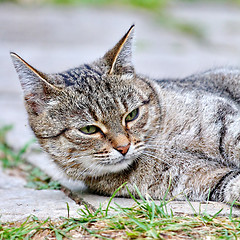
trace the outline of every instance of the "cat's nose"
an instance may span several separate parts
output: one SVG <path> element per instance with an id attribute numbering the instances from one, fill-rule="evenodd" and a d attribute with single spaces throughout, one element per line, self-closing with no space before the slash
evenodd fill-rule
<path id="1" fill-rule="evenodd" d="M 129 139 L 128 139 L 126 135 L 122 134 L 119 134 L 119 135 L 112 137 L 111 144 L 112 142 L 112 147 L 119 152 L 124 156 L 126 155 L 130 147 L 131 143 Z"/>
<path id="2" fill-rule="evenodd" d="M 115 149 L 118 151 L 124 156 L 126 155 L 130 147 L 130 143 L 126 144 L 128 145 L 121 146 L 117 146 Z"/>

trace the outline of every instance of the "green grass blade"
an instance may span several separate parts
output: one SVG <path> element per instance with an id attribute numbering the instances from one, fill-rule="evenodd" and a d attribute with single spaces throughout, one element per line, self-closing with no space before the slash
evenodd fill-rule
<path id="1" fill-rule="evenodd" d="M 87 212 L 86 216 L 87 214 L 92 216 L 92 214 L 89 209 L 87 205 L 85 203 L 84 205 L 85 209 Z"/>
<path id="2" fill-rule="evenodd" d="M 229 217 L 230 221 L 232 221 L 232 217 L 233 207 L 236 201 L 236 200 L 232 202 L 230 209 Z"/>
<path id="3" fill-rule="evenodd" d="M 66 202 L 67 208 L 67 218 L 70 218 L 70 210 L 68 202 Z"/>
<path id="4" fill-rule="evenodd" d="M 155 217 L 155 205 L 156 207 L 155 202 L 152 202 L 151 205 L 152 206 L 151 213 L 151 223 L 152 223 Z"/>
<path id="5" fill-rule="evenodd" d="M 221 209 L 212 216 L 212 219 L 216 218 L 223 210 L 223 208 Z"/>
<path id="6" fill-rule="evenodd" d="M 165 201 L 168 194 L 170 190 L 172 179 L 171 175 L 170 174 L 169 182 L 167 190 L 164 195 L 163 199 L 161 200 Z"/>
<path id="7" fill-rule="evenodd" d="M 146 203 L 146 200 L 142 195 L 140 191 L 136 185 L 134 185 L 134 187 L 138 195 L 143 202 Z"/>
<path id="8" fill-rule="evenodd" d="M 36 139 L 34 138 L 30 140 L 19 150 L 18 155 L 18 157 L 21 158 L 22 156 L 32 144 L 36 142 Z"/>
<path id="9" fill-rule="evenodd" d="M 185 197 L 188 203 L 192 209 L 194 213 L 195 216 L 198 216 L 197 212 L 191 203 L 186 195 L 184 194 Z"/>
<path id="10" fill-rule="evenodd" d="M 132 194 L 127 186 L 126 185 L 126 190 L 127 188 L 128 193 L 133 200 L 139 205 L 141 205 L 141 204 Z"/>
<path id="11" fill-rule="evenodd" d="M 149 231 L 150 229 L 147 225 L 147 223 L 145 224 L 136 219 L 137 218 L 130 217 L 133 222 L 141 229 L 145 231 Z"/>
<path id="12" fill-rule="evenodd" d="M 109 207 L 112 201 L 115 196 L 120 190 L 120 189 L 126 185 L 128 183 L 126 182 L 124 183 L 114 191 L 114 192 L 110 198 L 107 206 L 105 212 L 105 216 L 109 215 L 108 214 Z"/>
<path id="13" fill-rule="evenodd" d="M 60 234 L 58 230 L 54 229 L 56 230 L 54 230 L 55 234 L 57 240 L 62 240 L 63 238 L 61 234 Z"/>

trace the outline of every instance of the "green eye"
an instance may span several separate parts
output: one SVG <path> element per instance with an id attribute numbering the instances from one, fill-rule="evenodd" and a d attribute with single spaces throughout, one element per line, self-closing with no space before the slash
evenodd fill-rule
<path id="1" fill-rule="evenodd" d="M 84 127 L 80 129 L 79 129 L 82 133 L 87 134 L 93 134 L 99 131 L 99 128 L 93 125 L 89 125 L 85 127 Z"/>
<path id="2" fill-rule="evenodd" d="M 138 108 L 136 109 L 131 112 L 126 116 L 125 121 L 128 122 L 135 120 L 138 116 L 139 112 Z"/>

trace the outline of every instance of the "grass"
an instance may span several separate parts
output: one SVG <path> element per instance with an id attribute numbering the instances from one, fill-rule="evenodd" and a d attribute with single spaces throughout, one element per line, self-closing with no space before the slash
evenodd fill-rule
<path id="1" fill-rule="evenodd" d="M 36 190 L 51 189 L 61 189 L 61 186 L 59 182 L 57 181 L 52 180 L 52 179 L 38 168 L 36 167 L 31 167 L 31 169 L 32 170 L 28 171 L 27 178 L 26 176 L 27 182 L 26 187 L 31 188 L 38 189 Z"/>
<path id="2" fill-rule="evenodd" d="M 205 213 L 200 213 L 194 217 L 190 216 L 175 216 L 168 207 L 168 203 L 164 200 L 157 204 L 151 199 L 146 200 L 141 194 L 140 197 L 141 201 L 133 198 L 136 203 L 133 207 L 123 208 L 115 203 L 115 207 L 110 207 L 113 197 L 111 197 L 105 210 L 100 206 L 96 211 L 92 211 L 85 206 L 85 209 L 79 209 L 79 218 L 60 218 L 59 221 L 52 221 L 48 219 L 41 221 L 35 217 L 29 217 L 24 223 L 10 223 L 0 224 L 0 239 L 84 239 L 173 239 L 240 239 L 240 218 L 233 218 L 230 211 L 229 217 L 219 217 L 217 212 L 214 216 L 210 216 Z M 114 211 L 113 215 L 108 213 L 110 208 Z"/>
<path id="3" fill-rule="evenodd" d="M 27 149 L 31 144 L 31 142 L 29 142 L 19 150 L 17 151 L 13 151 L 6 141 L 6 134 L 14 127 L 11 125 L 7 125 L 0 128 L 0 159 L 2 163 L 3 168 L 10 168 L 18 166 L 22 161 L 22 157 L 24 153 L 25 153 Z"/>
<path id="4" fill-rule="evenodd" d="M 56 181 L 54 181 L 47 175 L 38 168 L 33 166 L 25 161 L 24 156 L 28 151 L 30 147 L 36 140 L 32 139 L 25 144 L 20 150 L 13 149 L 7 142 L 6 138 L 7 134 L 14 127 L 11 125 L 8 125 L 0 127 L 0 162 L 3 169 L 10 171 L 13 169 L 17 169 L 18 171 L 22 172 L 27 181 L 26 187 L 33 188 L 38 190 L 47 189 L 60 189 L 61 185 Z"/>
<path id="5" fill-rule="evenodd" d="M 0 223 L 0 240 L 29 239 L 55 239 L 59 240 L 66 239 L 161 239 L 240 239 L 240 218 L 234 218 L 232 215 L 232 206 L 228 217 L 219 217 L 221 210 L 212 216 L 193 208 L 193 216 L 184 216 L 174 215 L 172 211 L 168 206 L 169 201 L 166 200 L 168 190 L 163 199 L 158 204 L 153 201 L 150 196 L 143 197 L 136 186 L 139 198 L 137 199 L 129 193 L 130 197 L 134 200 L 135 205 L 131 207 L 123 207 L 114 202 L 114 197 L 119 190 L 124 187 L 128 189 L 126 183 L 117 189 L 109 200 L 106 208 L 100 206 L 94 211 L 85 206 L 78 210 L 79 217 L 73 219 L 69 214 L 69 207 L 66 203 L 66 210 L 68 214 L 68 218 L 63 218 L 53 221 L 49 218 L 40 221 L 36 216 L 29 216 L 27 220 L 23 222 L 18 222 Z M 1 148 L 0 155 L 0 159 L 5 169 L 17 169 L 24 172 L 28 182 L 27 187 L 33 187 L 37 189 L 56 189 L 60 188 L 60 184 L 51 181 L 51 179 L 38 169 L 31 166 L 24 161 L 24 154 L 28 149 L 31 143 L 27 143 L 23 148 L 18 151 L 12 149 L 6 142 L 6 134 L 13 128 L 10 126 L 5 126 L 0 129 L 0 144 Z"/>
<path id="6" fill-rule="evenodd" d="M 72 5 L 78 5 L 97 6 L 103 6 L 105 7 L 110 5 L 111 6 L 120 6 L 135 7 L 143 9 L 152 10 L 158 9 L 162 9 L 166 6 L 169 1 L 165 0 L 113 0 L 115 1 L 109 0 L 51 0 L 51 2 L 55 4 Z"/>

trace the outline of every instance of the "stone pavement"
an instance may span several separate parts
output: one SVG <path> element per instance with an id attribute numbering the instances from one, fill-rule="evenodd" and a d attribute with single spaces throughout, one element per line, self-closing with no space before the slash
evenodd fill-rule
<path id="1" fill-rule="evenodd" d="M 63 192 L 56 190 L 36 190 L 24 187 L 26 183 L 22 178 L 10 176 L 0 171 L 0 221 L 4 222 L 9 221 L 19 221 L 24 220 L 30 215 L 34 215 L 41 219 L 46 219 L 49 215 L 54 221 L 60 217 L 58 216 L 68 217 L 67 202 L 69 207 L 69 217 L 77 217 L 80 215 L 76 212 L 81 208 L 75 202 L 67 197 Z"/>
<path id="2" fill-rule="evenodd" d="M 166 11 L 167 15 L 174 17 L 177 21 L 188 22 L 203 29 L 204 39 L 200 40 L 163 26 L 157 18 L 146 12 L 132 9 L 100 7 L 96 8 L 39 6 L 24 6 L 0 3 L 0 124 L 14 124 L 14 129 L 8 136 L 9 143 L 18 148 L 32 138 L 32 134 L 28 127 L 26 113 L 23 105 L 20 85 L 9 55 L 9 51 L 14 51 L 38 69 L 47 72 L 56 72 L 94 60 L 115 44 L 126 31 L 132 23 L 136 23 L 136 47 L 134 57 L 134 61 L 137 71 L 155 77 L 181 77 L 219 65 L 240 65 L 240 9 L 233 6 L 221 5 L 198 5 L 194 4 L 173 6 Z M 71 216 L 75 216 L 76 210 L 81 207 L 61 192 L 52 190 L 38 191 L 24 188 L 24 180 L 13 176 L 9 176 L 0 170 L 0 221 L 15 221 L 23 219 L 32 213 L 40 218 L 66 216 L 66 202 L 70 204 Z M 74 191 L 83 189 L 83 185 L 79 183 L 74 183 L 64 180 L 44 153 L 27 156 L 29 161 L 38 166 L 51 176 L 59 179 L 66 186 Z M 99 202 L 107 202 L 107 198 L 85 193 L 78 196 L 97 209 Z M 188 204 L 182 202 L 172 203 L 173 212 L 182 213 L 194 213 Z M 215 213 L 224 207 L 222 213 L 229 214 L 229 207 L 223 204 L 211 204 L 207 207 L 209 212 Z M 129 199 L 115 199 L 124 205 L 131 205 L 134 203 Z M 240 216 L 239 209 L 234 209 L 233 214 Z M 199 202 L 193 204 L 198 209 Z"/>

